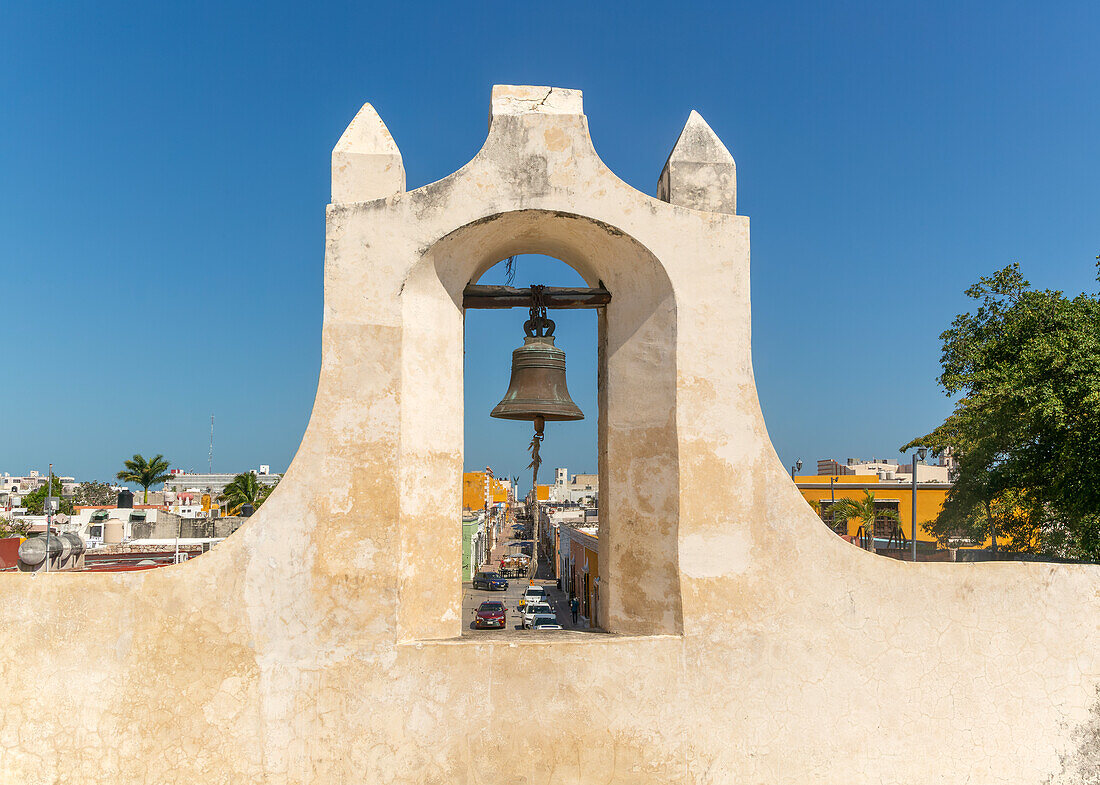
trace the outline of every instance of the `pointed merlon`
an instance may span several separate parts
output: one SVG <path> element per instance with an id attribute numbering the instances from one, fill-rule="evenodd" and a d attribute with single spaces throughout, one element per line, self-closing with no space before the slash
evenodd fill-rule
<path id="1" fill-rule="evenodd" d="M 400 151 L 385 125 L 371 104 L 367 103 L 359 111 L 339 140 L 332 153 L 332 203 L 364 202 L 387 197 L 405 191 L 405 172 Z"/>
<path id="2" fill-rule="evenodd" d="M 701 116 L 693 109 L 661 173 L 658 183 L 657 198 L 670 203 L 697 210 L 736 215 L 736 168 L 734 159 L 726 147 Z"/>

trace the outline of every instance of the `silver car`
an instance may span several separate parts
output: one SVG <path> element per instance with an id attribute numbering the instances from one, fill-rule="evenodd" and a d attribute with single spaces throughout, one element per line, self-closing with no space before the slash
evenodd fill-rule
<path id="1" fill-rule="evenodd" d="M 547 603 L 543 602 L 531 602 L 526 605 L 523 611 L 523 617 L 522 628 L 527 629 L 532 627 L 535 616 L 547 616 L 556 618 L 551 606 Z"/>

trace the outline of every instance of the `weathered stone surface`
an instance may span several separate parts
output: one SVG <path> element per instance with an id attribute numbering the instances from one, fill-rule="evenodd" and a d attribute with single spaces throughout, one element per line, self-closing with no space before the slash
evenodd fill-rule
<path id="1" fill-rule="evenodd" d="M 663 169 L 658 182 L 657 197 L 663 201 L 693 209 L 719 213 L 736 214 L 736 172 L 735 161 L 723 143 L 699 114 L 693 109 Z"/>
<path id="2" fill-rule="evenodd" d="M 0 783 L 569 783 L 1039 783 L 1089 770 L 1100 669 L 1100 570 L 1094 567 L 1034 564 L 909 564 L 872 556 L 831 535 L 802 500 L 769 442 L 753 381 L 750 343 L 748 218 L 684 208 L 636 192 L 603 166 L 592 146 L 577 94 L 539 103 L 540 88 L 498 88 L 489 137 L 473 161 L 439 182 L 396 196 L 331 205 L 328 211 L 322 365 L 313 414 L 294 462 L 267 503 L 217 549 L 183 565 L 136 574 L 0 575 L 3 684 Z M 574 266 L 591 286 L 602 280 L 614 297 L 600 318 L 601 565 L 608 567 L 600 612 L 614 634 L 541 637 L 512 631 L 460 638 L 460 518 L 463 436 L 463 288 L 501 258 L 524 251 L 552 254 Z"/>
<path id="3" fill-rule="evenodd" d="M 491 101 L 491 116 L 507 115 L 520 115 L 529 113 L 548 114 L 583 114 L 582 94 L 580 90 L 550 87 L 530 86 L 497 85 L 493 87 Z"/>

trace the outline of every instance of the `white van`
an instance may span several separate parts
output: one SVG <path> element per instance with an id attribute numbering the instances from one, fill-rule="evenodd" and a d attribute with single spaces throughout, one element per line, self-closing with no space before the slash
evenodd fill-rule
<path id="1" fill-rule="evenodd" d="M 524 591 L 520 598 L 519 605 L 521 609 L 530 603 L 544 603 L 548 601 L 548 596 L 543 586 L 529 585 Z"/>

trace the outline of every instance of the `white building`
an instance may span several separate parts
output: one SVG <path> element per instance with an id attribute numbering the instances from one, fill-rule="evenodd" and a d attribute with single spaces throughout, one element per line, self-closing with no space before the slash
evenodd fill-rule
<path id="1" fill-rule="evenodd" d="M 67 525 L 55 527 L 62 531 L 71 531 L 85 538 L 91 549 L 103 544 L 103 526 L 110 520 L 118 520 L 122 525 L 122 542 L 129 542 L 133 537 L 133 524 L 156 524 L 160 514 L 166 511 L 155 507 L 138 505 L 134 508 L 118 508 L 112 505 L 100 507 L 89 506 L 77 509 L 69 519 Z"/>
<path id="2" fill-rule="evenodd" d="M 31 493 L 46 485 L 49 474 L 32 471 L 26 475 L 20 476 L 13 476 L 6 472 L 0 477 L 0 509 L 10 510 L 21 506 L 22 497 Z M 78 484 L 73 477 L 55 476 L 61 483 L 62 489 L 61 493 L 63 498 L 71 498 L 74 494 Z"/>
<path id="3" fill-rule="evenodd" d="M 867 460 L 849 458 L 843 464 L 833 459 L 822 459 L 817 461 L 817 472 L 818 476 L 843 475 L 866 475 L 877 476 L 881 482 L 891 482 L 912 483 L 912 464 L 899 465 L 897 460 L 872 458 Z M 949 454 L 938 456 L 937 463 L 918 463 L 917 481 L 921 483 L 930 482 L 950 482 L 955 460 Z"/>
<path id="4" fill-rule="evenodd" d="M 170 478 L 165 482 L 165 491 L 178 494 L 182 492 L 189 492 L 197 494 L 208 493 L 214 498 L 220 495 L 226 486 L 232 482 L 237 474 L 221 473 L 188 473 L 181 470 L 172 469 Z M 260 485 L 273 486 L 277 484 L 281 478 L 281 474 L 271 474 L 269 465 L 261 465 L 258 470 L 252 470 L 255 474 Z"/>
<path id="5" fill-rule="evenodd" d="M 596 506 L 598 502 L 598 474 L 575 474 L 570 480 L 567 468 L 556 468 L 555 473 L 555 481 L 549 490 L 549 500 L 553 503 L 571 503 L 586 506 Z"/>

